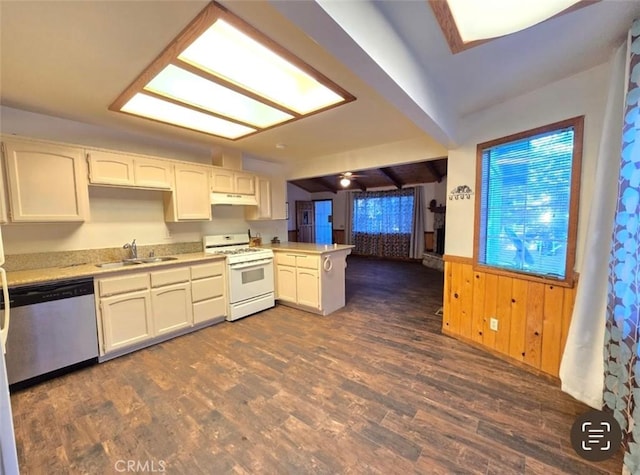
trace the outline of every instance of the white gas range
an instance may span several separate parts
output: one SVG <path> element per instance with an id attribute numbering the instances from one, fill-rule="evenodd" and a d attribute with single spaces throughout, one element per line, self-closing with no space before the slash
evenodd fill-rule
<path id="1" fill-rule="evenodd" d="M 225 255 L 227 264 L 227 283 L 229 291 L 229 306 L 227 320 L 231 321 L 236 320 L 274 306 L 275 305 L 274 288 L 273 253 L 270 249 L 265 249 L 254 247 L 249 247 L 249 239 L 247 234 L 231 234 L 229 235 L 212 235 L 203 237 L 203 247 L 205 253 Z"/>

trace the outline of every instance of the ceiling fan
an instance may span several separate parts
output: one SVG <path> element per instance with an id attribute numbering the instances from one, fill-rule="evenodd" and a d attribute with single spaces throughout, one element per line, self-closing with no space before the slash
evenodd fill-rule
<path id="1" fill-rule="evenodd" d="M 350 184 L 352 179 L 359 177 L 363 177 L 366 175 L 359 175 L 355 174 L 352 172 L 344 172 L 339 175 L 340 179 L 339 181 L 340 185 L 344 188 L 348 187 Z"/>

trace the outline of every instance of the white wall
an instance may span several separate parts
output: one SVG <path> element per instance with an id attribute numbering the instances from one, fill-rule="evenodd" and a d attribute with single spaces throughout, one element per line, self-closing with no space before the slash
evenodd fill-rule
<path id="1" fill-rule="evenodd" d="M 286 221 L 247 222 L 244 217 L 244 206 L 215 206 L 212 210 L 212 222 L 165 223 L 164 218 L 163 191 L 156 191 L 90 186 L 89 192 L 91 220 L 84 223 L 9 224 L 2 226 L 6 254 L 87 249 L 121 246 L 135 238 L 140 245 L 162 244 L 199 241 L 204 234 L 246 233 L 250 227 L 253 235 L 260 233 L 264 242 L 277 235 L 282 242 L 287 240 Z M 212 151 L 205 147 L 195 147 L 174 141 L 164 141 L 96 126 L 0 106 L 1 127 L 0 132 L 80 145 L 98 147 L 210 164 Z M 281 177 L 285 172 L 281 165 L 267 162 L 255 157 L 247 157 L 242 159 L 245 169 Z"/>
<path id="2" fill-rule="evenodd" d="M 594 179 L 595 167 L 606 99 L 609 66 L 605 64 L 549 85 L 495 106 L 465 117 L 461 124 L 462 146 L 449 151 L 448 170 L 448 191 L 460 185 L 469 185 L 476 193 L 476 145 L 480 143 L 580 115 L 585 115 L 585 122 L 577 251 L 576 262 L 581 262 L 583 248 Z M 474 236 L 474 200 L 447 200 L 445 253 L 449 255 L 472 257 Z"/>
<path id="3" fill-rule="evenodd" d="M 296 228 L 295 203 L 297 200 L 302 201 L 308 201 L 312 199 L 310 193 L 302 189 L 297 186 L 287 182 L 287 200 L 289 213 L 288 226 L 288 230 L 295 230 Z"/>

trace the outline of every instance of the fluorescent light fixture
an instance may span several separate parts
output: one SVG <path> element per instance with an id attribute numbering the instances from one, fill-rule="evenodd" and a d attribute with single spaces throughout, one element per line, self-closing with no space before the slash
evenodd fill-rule
<path id="1" fill-rule="evenodd" d="M 127 113 L 234 140 L 327 109 L 355 100 L 354 96 L 215 2 L 211 2 L 163 52 L 110 106 L 111 110 Z"/>
<path id="2" fill-rule="evenodd" d="M 164 69 L 144 87 L 145 90 L 233 119 L 262 128 L 271 126 L 292 119 L 293 115 L 281 111 L 213 82 L 170 64 Z"/>
<path id="3" fill-rule="evenodd" d="M 255 129 L 212 116 L 147 95 L 138 93 L 122 107 L 121 111 L 159 121 L 210 134 L 236 139 L 257 131 Z"/>
<path id="4" fill-rule="evenodd" d="M 464 42 L 493 38 L 523 30 L 550 18 L 579 2 L 581 0 L 537 0 L 524 3 L 512 0 L 447 0 L 450 9 L 461 37 Z"/>
<path id="5" fill-rule="evenodd" d="M 535 0 L 526 2 L 514 0 L 428 0 L 435 17 L 439 24 L 452 52 L 456 54 L 473 47 L 478 46 L 491 39 L 510 34 L 526 29 L 553 17 L 562 15 L 598 2 L 601 0 Z"/>
<path id="6" fill-rule="evenodd" d="M 300 114 L 305 114 L 341 102 L 343 98 L 294 65 L 232 26 L 223 20 L 218 20 L 183 52 L 177 58 L 210 73 Z"/>

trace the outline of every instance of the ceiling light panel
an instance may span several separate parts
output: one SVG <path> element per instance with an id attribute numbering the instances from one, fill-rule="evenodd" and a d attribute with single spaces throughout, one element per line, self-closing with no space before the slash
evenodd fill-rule
<path id="1" fill-rule="evenodd" d="M 174 125 L 231 139 L 236 139 L 256 131 L 256 129 L 245 126 L 168 102 L 142 93 L 138 93 L 122 107 L 121 111 Z"/>
<path id="2" fill-rule="evenodd" d="M 184 51 L 177 58 L 188 63 L 300 114 L 305 114 L 344 101 L 343 97 L 330 90 L 311 76 L 223 20 L 219 19 Z"/>
<path id="3" fill-rule="evenodd" d="M 111 105 L 110 109 L 234 140 L 285 123 L 300 119 L 308 115 L 356 100 L 354 96 L 215 2 L 210 2 L 199 14 Z"/>
<path id="4" fill-rule="evenodd" d="M 513 33 L 528 28 L 545 20 L 567 9 L 581 0 L 540 0 L 533 2 L 528 2 L 524 8 L 521 3 L 510 0 L 447 0 L 450 9 L 463 42 L 493 38 Z"/>
<path id="5" fill-rule="evenodd" d="M 261 128 L 268 127 L 292 119 L 294 116 L 269 106 L 237 92 L 227 88 L 173 65 L 169 65 L 147 84 L 143 89 L 181 102 Z"/>

